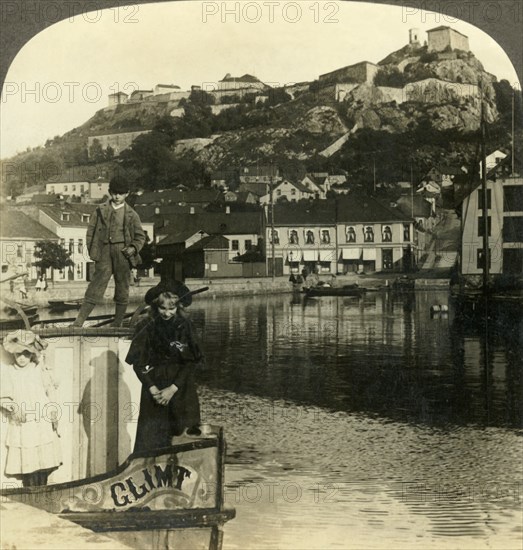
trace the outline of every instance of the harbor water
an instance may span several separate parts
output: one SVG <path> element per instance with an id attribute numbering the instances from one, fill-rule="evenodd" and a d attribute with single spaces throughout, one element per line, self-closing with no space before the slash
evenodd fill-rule
<path id="1" fill-rule="evenodd" d="M 237 509 L 237 517 L 224 527 L 224 549 L 275 549 L 458 548 L 520 549 L 522 544 L 522 510 L 523 450 L 521 437 L 523 329 L 520 315 L 485 324 L 457 320 L 452 311 L 433 314 L 430 306 L 450 304 L 447 292 L 429 291 L 398 294 L 384 292 L 368 293 L 362 297 L 324 297 L 306 300 L 301 294 L 197 300 L 189 309 L 206 354 L 206 366 L 200 375 L 200 396 L 204 421 L 224 426 L 228 444 L 225 502 Z"/>

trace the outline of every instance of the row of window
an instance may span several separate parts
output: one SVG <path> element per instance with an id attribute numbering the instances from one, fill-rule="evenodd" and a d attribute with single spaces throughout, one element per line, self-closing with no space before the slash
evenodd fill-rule
<path id="1" fill-rule="evenodd" d="M 362 230 L 363 242 L 374 242 L 375 238 L 374 233 L 374 226 L 364 226 Z M 382 242 L 392 242 L 392 229 L 390 225 L 383 225 L 381 228 L 381 238 Z M 357 234 L 355 226 L 348 226 L 346 229 L 346 243 L 352 243 L 357 242 Z M 330 244 L 331 240 L 330 230 L 326 229 L 320 230 L 319 241 L 322 244 Z M 289 244 L 301 244 L 297 230 L 289 230 L 288 235 Z M 304 233 L 304 244 L 315 244 L 315 235 L 313 230 L 306 230 Z M 403 241 L 410 241 L 410 224 L 403 224 Z M 274 244 L 280 244 L 279 230 L 274 230 L 273 235 Z"/>
<path id="2" fill-rule="evenodd" d="M 523 187 L 515 185 L 504 185 L 503 190 L 504 197 L 503 204 L 503 212 L 519 212 L 523 211 Z M 481 211 L 483 207 L 483 199 L 484 195 L 482 189 L 477 189 L 478 207 Z M 492 196 L 491 189 L 486 189 L 487 201 L 487 207 L 488 209 L 492 208 Z"/>
<path id="3" fill-rule="evenodd" d="M 62 212 L 61 215 L 61 221 L 70 221 L 72 215 L 68 212 Z M 90 214 L 81 213 L 80 215 L 81 217 L 81 221 L 87 224 L 90 220 Z"/>
<path id="4" fill-rule="evenodd" d="M 83 279 L 84 275 L 84 267 L 82 262 L 77 262 L 74 266 L 70 266 L 66 269 L 59 270 L 58 278 L 62 280 L 75 280 L 75 269 L 76 271 L 76 279 Z"/>
<path id="5" fill-rule="evenodd" d="M 505 216 L 503 220 L 502 235 L 503 242 L 521 242 L 523 239 L 523 216 Z M 483 218 L 480 215 L 477 222 L 477 233 L 478 237 L 483 237 L 485 226 Z M 488 232 L 487 234 L 490 238 L 492 228 L 491 217 L 487 216 L 487 228 Z"/>
<path id="6" fill-rule="evenodd" d="M 83 183 L 78 185 L 78 190 L 79 192 L 83 192 L 85 187 Z M 63 191 L 60 190 L 59 192 L 67 192 L 69 191 L 69 185 L 63 185 Z M 71 191 L 77 191 L 77 185 L 73 183 L 70 187 L 71 187 Z M 51 193 L 55 194 L 55 186 L 51 184 L 50 189 Z"/>
<path id="7" fill-rule="evenodd" d="M 503 273 L 508 273 L 521 274 L 521 270 L 523 266 L 523 250 L 516 248 L 506 248 L 502 250 L 502 257 L 499 257 L 499 249 L 494 249 L 489 248 L 489 258 L 488 256 L 489 270 L 492 266 L 492 260 L 498 262 L 502 259 L 503 269 Z M 477 249 L 476 254 L 476 265 L 477 269 L 485 269 L 485 258 L 483 253 L 483 249 Z"/>
<path id="8" fill-rule="evenodd" d="M 69 239 L 68 245 L 67 250 L 68 248 L 69 253 L 73 254 L 75 251 L 75 240 L 73 239 Z M 77 244 L 77 252 L 81 254 L 84 252 L 84 243 L 83 239 L 78 239 Z M 66 246 L 66 240 L 62 238 L 60 241 L 60 244 L 65 250 Z"/>
<path id="9" fill-rule="evenodd" d="M 235 251 L 239 251 L 240 249 L 239 244 L 239 240 L 231 240 L 231 250 Z M 245 240 L 245 250 L 247 251 L 251 249 L 252 247 L 252 240 Z"/>

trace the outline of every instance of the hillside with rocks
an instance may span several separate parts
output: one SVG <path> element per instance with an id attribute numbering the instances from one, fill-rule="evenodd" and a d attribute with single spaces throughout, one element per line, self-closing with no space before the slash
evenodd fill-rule
<path id="1" fill-rule="evenodd" d="M 472 163 L 481 114 L 480 85 L 484 101 L 486 119 L 493 128 L 491 149 L 506 147 L 509 143 L 509 129 L 507 117 L 507 95 L 512 91 L 505 81 L 499 83 L 494 76 L 484 71 L 482 64 L 472 53 L 459 50 L 427 53 L 427 47 L 410 44 L 379 61 L 373 81 L 355 82 L 350 80 L 325 84 L 319 80 L 305 84 L 294 90 L 277 89 L 260 98 L 250 97 L 213 113 L 211 106 L 216 103 L 215 98 L 205 92 L 193 93 L 187 99 L 171 100 L 168 94 L 100 110 L 81 126 L 31 152 L 41 156 L 50 156 L 65 165 L 97 162 L 86 148 L 89 136 L 144 130 L 155 130 L 139 139 L 117 159 L 122 167 L 133 167 L 134 175 L 141 171 L 139 149 L 164 148 L 162 185 L 170 185 L 169 172 L 180 172 L 177 168 L 182 163 L 187 169 L 181 171 L 190 181 L 191 166 L 208 175 L 214 170 L 259 162 L 271 162 L 298 172 L 313 169 L 342 168 L 362 179 L 367 172 L 365 154 L 372 154 L 382 169 L 400 177 L 390 160 L 390 150 L 383 149 L 384 143 L 395 148 L 394 154 L 407 157 L 423 171 L 425 165 L 444 159 Z M 9 184 L 15 189 L 21 185 L 14 178 Z M 23 154 L 9 161 L 23 161 Z M 521 92 L 516 103 L 521 111 Z M 138 183 L 148 178 L 136 176 Z M 100 160 L 116 162 L 109 157 Z"/>

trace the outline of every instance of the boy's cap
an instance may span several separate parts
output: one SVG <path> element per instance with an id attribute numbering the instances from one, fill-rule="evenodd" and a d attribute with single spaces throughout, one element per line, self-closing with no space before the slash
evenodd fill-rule
<path id="1" fill-rule="evenodd" d="M 37 355 L 48 346 L 47 342 L 31 331 L 19 329 L 6 335 L 3 342 L 3 347 L 8 353 L 15 354 L 23 353 L 24 351 L 28 351 Z"/>
<path id="2" fill-rule="evenodd" d="M 181 298 L 183 298 L 179 303 L 185 307 L 191 306 L 192 301 L 192 297 L 189 293 L 191 292 L 188 287 L 179 281 L 171 279 L 163 280 L 156 286 L 148 290 L 144 298 L 145 302 L 149 305 L 163 292 L 169 292 L 174 294 Z"/>
<path id="3" fill-rule="evenodd" d="M 110 180 L 109 187 L 109 192 L 122 193 L 127 193 L 130 191 L 130 187 L 128 181 L 123 178 L 119 176 L 115 176 Z"/>

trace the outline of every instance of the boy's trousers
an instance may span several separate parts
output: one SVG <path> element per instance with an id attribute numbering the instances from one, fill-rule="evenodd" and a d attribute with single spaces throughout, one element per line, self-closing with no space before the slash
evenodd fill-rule
<path id="1" fill-rule="evenodd" d="M 95 262 L 95 268 L 94 275 L 88 286 L 85 295 L 85 302 L 93 304 L 96 304 L 101 302 L 109 281 L 112 275 L 114 276 L 115 286 L 114 301 L 118 304 L 128 304 L 129 289 L 131 277 L 131 267 L 127 258 L 123 255 L 122 251 L 125 247 L 124 243 L 103 244 L 99 261 Z"/>

